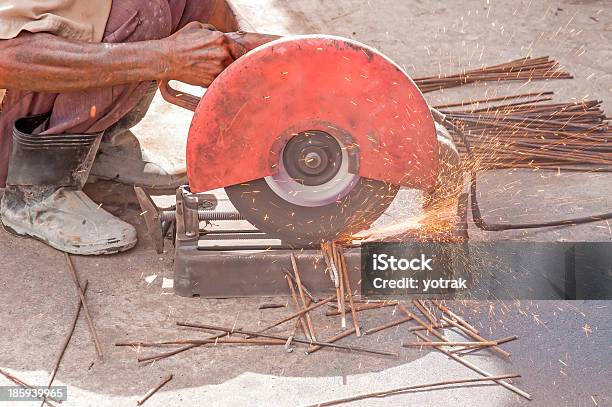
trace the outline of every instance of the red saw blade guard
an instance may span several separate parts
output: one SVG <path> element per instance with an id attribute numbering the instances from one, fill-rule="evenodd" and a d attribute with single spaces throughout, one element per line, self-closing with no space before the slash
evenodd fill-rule
<path id="1" fill-rule="evenodd" d="M 256 48 L 229 66 L 209 87 L 197 108 L 190 128 L 187 146 L 187 173 L 192 192 L 200 192 L 237 184 L 273 175 L 283 148 L 287 141 L 300 132 L 317 130 L 325 132 L 341 140 L 351 156 L 351 172 L 367 178 L 424 190 L 433 190 L 437 176 L 438 158 L 435 125 L 429 107 L 416 85 L 402 69 L 376 50 L 354 41 L 337 37 L 315 35 L 284 38 Z"/>

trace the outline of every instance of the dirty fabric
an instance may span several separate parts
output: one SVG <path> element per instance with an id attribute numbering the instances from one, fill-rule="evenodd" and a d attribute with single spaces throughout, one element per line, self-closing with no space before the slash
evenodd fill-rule
<path id="1" fill-rule="evenodd" d="M 16 37 L 20 32 L 25 31 L 34 33 L 41 32 L 46 32 L 66 38 L 87 42 L 98 42 L 102 39 L 111 7 L 112 0 L 46 0 L 42 5 L 40 1 L 30 0 L 4 0 L 0 5 L 0 39 L 10 39 Z"/>
<path id="2" fill-rule="evenodd" d="M 107 129 L 129 113 L 151 89 L 151 81 L 60 94 L 54 93 L 41 93 L 9 89 L 0 112 L 0 188 L 5 184 L 12 141 L 11 135 L 13 123 L 17 118 L 53 111 L 46 126 L 40 130 L 40 134 L 77 133 L 83 134 L 100 132 Z M 219 2 L 215 0 L 122 0 L 113 2 L 104 32 L 102 42 L 107 43 L 121 43 L 160 39 L 168 36 L 189 22 L 194 21 L 208 22 Z"/>

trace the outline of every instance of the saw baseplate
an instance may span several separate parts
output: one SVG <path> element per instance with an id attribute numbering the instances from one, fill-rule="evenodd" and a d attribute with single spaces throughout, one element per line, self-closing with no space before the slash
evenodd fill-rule
<path id="1" fill-rule="evenodd" d="M 232 221 L 240 226 L 236 228 L 212 226 L 207 222 L 203 227 L 198 218 L 198 209 L 201 213 L 201 201 L 209 201 L 210 194 L 193 194 L 186 188 L 180 188 L 177 193 L 174 277 L 174 288 L 177 295 L 188 297 L 221 298 L 289 295 L 284 271 L 291 271 L 291 254 L 295 255 L 303 284 L 315 295 L 331 294 L 336 291 L 326 270 L 325 262 L 318 246 L 296 248 L 284 245 L 282 241 L 270 237 L 251 226 L 245 221 Z M 453 230 L 429 236 L 405 237 L 406 241 L 419 241 L 454 242 L 467 240 L 465 199 L 459 199 L 457 222 Z M 360 293 L 361 267 L 361 250 L 359 245 L 345 247 L 345 257 L 351 285 Z M 220 204 L 213 212 L 226 213 L 230 212 Z"/>

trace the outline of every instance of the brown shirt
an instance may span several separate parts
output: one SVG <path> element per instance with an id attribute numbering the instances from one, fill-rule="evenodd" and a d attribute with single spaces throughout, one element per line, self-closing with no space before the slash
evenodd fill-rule
<path id="1" fill-rule="evenodd" d="M 112 4 L 112 0 L 47 0 L 43 1 L 31 0 L 1 0 L 0 5 L 0 40 L 12 39 L 19 35 L 23 30 L 34 33 L 47 32 L 65 38 L 85 42 L 101 42 Z M 0 89 L 0 107 L 5 93 L 4 89 Z"/>

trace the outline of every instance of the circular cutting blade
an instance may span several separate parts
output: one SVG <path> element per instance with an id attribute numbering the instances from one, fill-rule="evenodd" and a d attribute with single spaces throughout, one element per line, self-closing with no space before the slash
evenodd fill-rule
<path id="1" fill-rule="evenodd" d="M 398 191 L 398 187 L 384 182 L 363 178 L 359 178 L 350 191 L 343 197 L 331 203 L 319 206 L 300 206 L 283 199 L 271 188 L 264 178 L 225 188 L 230 201 L 245 218 L 260 230 L 293 246 L 301 246 L 318 245 L 321 241 L 349 239 L 352 234 L 368 228 L 386 209 L 390 205 Z"/>
<path id="2" fill-rule="evenodd" d="M 380 216 L 390 204 L 395 196 L 398 188 L 390 184 L 361 177 L 349 171 L 351 159 L 346 147 L 341 141 L 323 131 L 308 131 L 297 134 L 289 140 L 282 150 L 278 170 L 274 175 L 226 188 L 229 199 L 242 215 L 260 230 L 280 239 L 287 244 L 305 246 L 317 244 L 322 241 L 349 238 L 351 234 L 365 229 Z"/>

